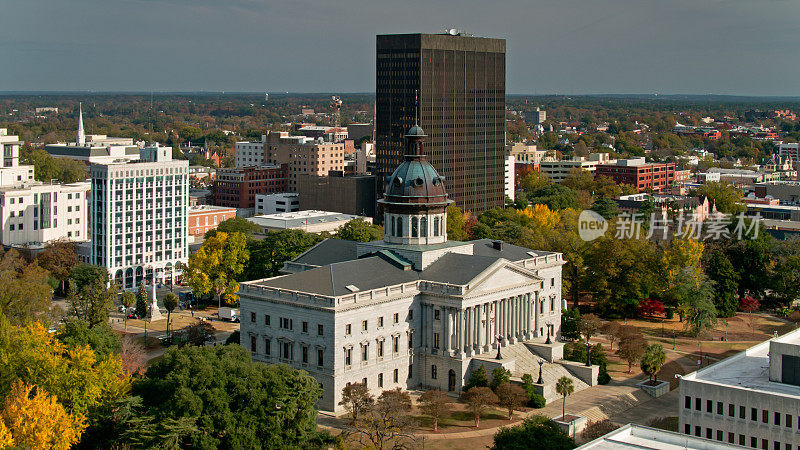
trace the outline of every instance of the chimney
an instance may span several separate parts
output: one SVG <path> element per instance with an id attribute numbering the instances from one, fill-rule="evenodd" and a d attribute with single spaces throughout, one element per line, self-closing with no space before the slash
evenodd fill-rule
<path id="1" fill-rule="evenodd" d="M 502 251 L 503 247 L 503 241 L 499 240 L 492 242 L 493 249 L 500 251 Z"/>

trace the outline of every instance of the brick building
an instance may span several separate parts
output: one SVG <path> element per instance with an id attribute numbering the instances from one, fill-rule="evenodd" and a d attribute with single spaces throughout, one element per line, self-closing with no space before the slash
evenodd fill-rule
<path id="1" fill-rule="evenodd" d="M 255 194 L 286 192 L 288 184 L 288 164 L 279 165 L 255 166 L 219 169 L 213 185 L 213 196 L 215 205 L 236 208 L 255 208 Z"/>
<path id="2" fill-rule="evenodd" d="M 202 236 L 208 231 L 216 228 L 222 221 L 236 217 L 236 209 L 226 207 L 207 205 L 199 205 L 188 207 L 188 234 L 191 236 Z"/>
<path id="3" fill-rule="evenodd" d="M 639 192 L 650 190 L 658 192 L 670 188 L 673 184 L 675 180 L 675 164 L 671 163 L 646 163 L 644 158 L 631 158 L 633 159 L 619 160 L 614 164 L 605 164 L 597 165 L 595 171 L 595 177 L 604 176 L 611 178 L 617 183 L 622 184 L 627 184 L 636 187 Z"/>

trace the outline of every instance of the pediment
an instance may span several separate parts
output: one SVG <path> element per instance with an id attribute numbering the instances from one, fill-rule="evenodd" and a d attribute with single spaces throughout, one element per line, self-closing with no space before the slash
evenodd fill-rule
<path id="1" fill-rule="evenodd" d="M 531 271 L 505 260 L 497 260 L 499 261 L 488 268 L 468 283 L 467 294 L 472 295 L 488 292 L 512 288 L 527 285 L 537 285 L 544 280 Z"/>

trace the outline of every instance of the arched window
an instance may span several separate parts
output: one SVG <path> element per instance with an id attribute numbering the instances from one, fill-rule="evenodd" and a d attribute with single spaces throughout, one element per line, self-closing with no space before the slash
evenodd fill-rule
<path id="1" fill-rule="evenodd" d="M 419 237 L 419 218 L 417 217 L 412 217 L 411 220 L 411 237 Z"/>
<path id="2" fill-rule="evenodd" d="M 440 219 L 438 216 L 434 218 L 434 228 L 433 232 L 434 236 L 439 236 L 440 234 Z"/>
<path id="3" fill-rule="evenodd" d="M 429 233 L 428 228 L 428 221 L 427 216 L 423 216 L 421 219 L 420 228 L 421 232 L 421 236 L 426 237 L 427 237 Z"/>

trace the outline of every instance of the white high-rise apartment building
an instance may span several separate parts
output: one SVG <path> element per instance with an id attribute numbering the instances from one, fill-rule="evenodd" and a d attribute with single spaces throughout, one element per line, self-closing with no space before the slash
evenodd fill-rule
<path id="1" fill-rule="evenodd" d="M 0 129 L 0 147 L 3 156 L 0 167 L 0 243 L 5 246 L 35 248 L 56 240 L 84 241 L 88 239 L 87 224 L 87 194 L 90 183 L 82 182 L 67 184 L 46 183 L 34 181 L 34 167 L 27 165 L 19 165 L 19 148 L 21 143 L 17 136 L 9 135 L 6 129 Z"/>
<path id="2" fill-rule="evenodd" d="M 168 283 L 172 282 L 177 262 L 188 262 L 187 220 L 188 208 L 188 161 L 172 160 L 172 148 L 156 146 L 142 149 L 140 161 L 112 164 L 92 164 L 91 169 L 91 263 L 107 268 L 112 277 L 125 288 L 132 288 L 150 280 L 151 276 L 160 281 Z"/>

